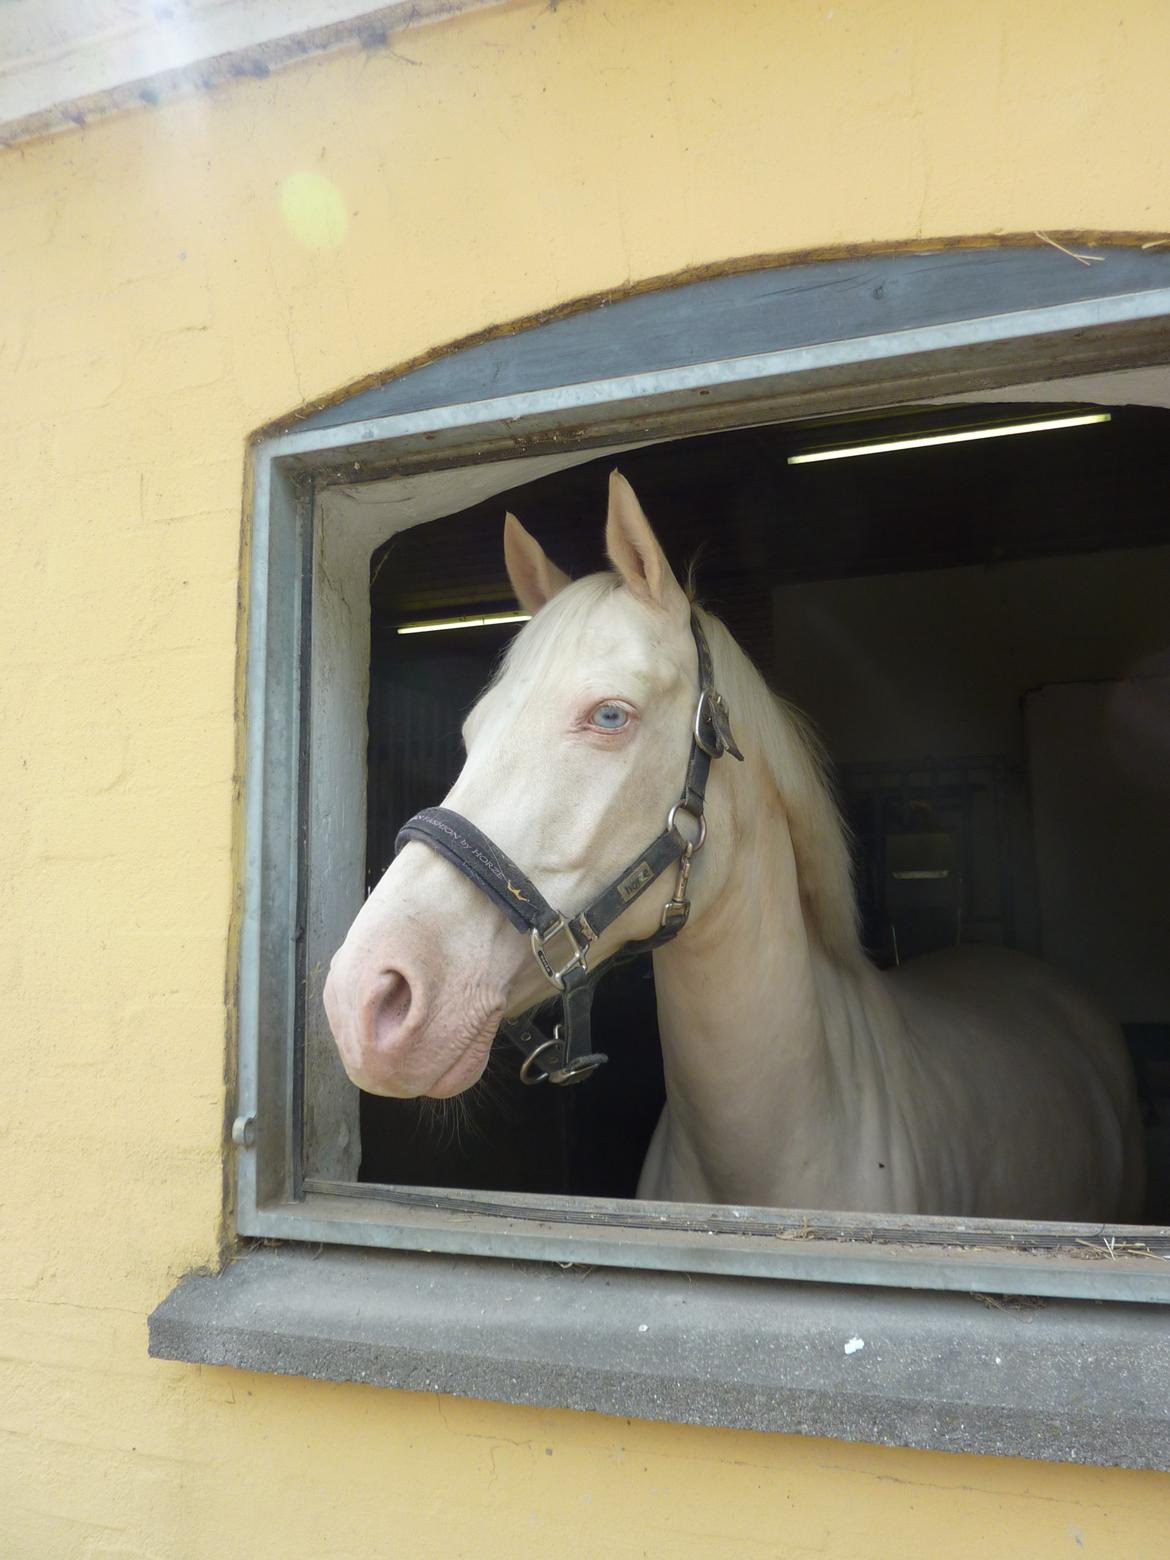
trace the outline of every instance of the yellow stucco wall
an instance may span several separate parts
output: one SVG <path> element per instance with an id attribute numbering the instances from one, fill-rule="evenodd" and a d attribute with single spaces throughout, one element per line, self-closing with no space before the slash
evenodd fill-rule
<path id="1" fill-rule="evenodd" d="M 233 902 L 234 696 L 243 450 L 248 432 L 314 398 L 497 323 L 649 278 L 756 254 L 1006 231 L 1170 231 L 1170 8 L 1161 0 L 958 4 L 956 0 L 545 0 L 504 6 L 404 36 L 389 50 L 334 55 L 0 154 L 0 731 L 0 1056 L 0 1557 L 4 1560 L 169 1560 L 173 1557 L 723 1556 L 949 1560 L 984 1555 L 1152 1557 L 1170 1553 L 1170 1479 L 1155 1475 L 865 1448 L 793 1438 L 644 1424 L 156 1363 L 147 1359 L 145 1316 L 184 1271 L 215 1261 L 221 1211 L 228 937 Z"/>

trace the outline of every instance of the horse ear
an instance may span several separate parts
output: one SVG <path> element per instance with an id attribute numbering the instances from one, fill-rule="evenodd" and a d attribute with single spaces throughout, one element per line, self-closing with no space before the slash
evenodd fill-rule
<path id="1" fill-rule="evenodd" d="M 609 558 L 631 592 L 647 603 L 687 619 L 691 610 L 688 599 L 678 582 L 629 482 L 616 469 L 610 476 L 606 540 L 606 547 Z"/>
<path id="2" fill-rule="evenodd" d="M 504 549 L 506 568 L 516 597 L 523 611 L 534 614 L 549 600 L 570 583 L 570 578 L 549 559 L 538 542 L 511 513 L 506 513 L 504 528 Z"/>

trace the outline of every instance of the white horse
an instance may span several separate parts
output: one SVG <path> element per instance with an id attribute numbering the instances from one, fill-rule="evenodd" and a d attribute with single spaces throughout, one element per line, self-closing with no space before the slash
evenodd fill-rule
<path id="1" fill-rule="evenodd" d="M 679 937 L 653 955 L 667 1100 L 641 1172 L 641 1198 L 802 1208 L 1097 1221 L 1138 1216 L 1142 1177 L 1139 1118 L 1129 1063 L 1119 1028 L 1047 966 L 1013 952 L 976 947 L 925 957 L 883 974 L 868 964 L 859 941 L 847 843 L 814 742 L 799 717 L 774 697 L 722 624 L 699 613 L 745 763 L 713 764 L 707 794 L 708 839 L 691 877 L 692 916 Z M 686 766 L 698 689 L 690 607 L 628 483 L 613 474 L 606 543 L 615 572 L 570 582 L 512 516 L 505 521 L 505 556 L 518 601 L 533 615 L 465 724 L 466 763 L 446 801 L 511 855 L 551 903 L 571 913 L 589 902 L 661 830 Z M 499 1023 L 551 996 L 525 937 L 448 862 L 419 843 L 408 843 L 367 900 L 332 963 L 324 999 L 346 1071 L 365 1090 L 399 1097 L 456 1095 L 479 1080 Z M 632 904 L 591 951 L 593 965 L 656 929 L 674 874 Z"/>

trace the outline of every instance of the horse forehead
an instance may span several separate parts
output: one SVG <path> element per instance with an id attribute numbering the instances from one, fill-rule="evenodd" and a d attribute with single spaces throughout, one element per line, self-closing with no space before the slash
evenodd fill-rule
<path id="1" fill-rule="evenodd" d="M 677 680 L 681 670 L 678 657 L 670 654 L 668 645 L 657 639 L 624 637 L 599 625 L 595 632 L 583 634 L 568 656 L 558 658 L 558 664 L 551 670 L 550 681 L 560 688 L 603 688 L 609 693 L 643 697 L 664 690 Z"/>
<path id="2" fill-rule="evenodd" d="M 507 665 L 498 680 L 486 690 L 464 723 L 465 742 L 511 718 L 518 718 L 535 703 L 554 703 L 578 693 L 646 698 L 661 694 L 688 676 L 689 636 L 676 635 L 637 604 L 617 591 L 569 629 L 554 620 L 549 621 L 540 655 Z"/>
<path id="3" fill-rule="evenodd" d="M 573 688 L 605 681 L 615 684 L 610 691 L 635 691 L 640 687 L 655 690 L 671 683 L 685 670 L 687 643 L 682 636 L 672 636 L 668 626 L 619 591 L 599 602 L 589 614 L 570 626 L 551 621 L 543 654 L 534 663 L 508 671 L 494 690 L 504 693 L 527 693 L 545 688 Z"/>
<path id="4" fill-rule="evenodd" d="M 684 636 L 672 634 L 670 626 L 620 590 L 602 599 L 569 633 L 559 634 L 550 646 L 552 653 L 545 663 L 545 675 L 559 683 L 610 678 L 655 690 L 673 682 L 685 668 L 687 641 Z"/>

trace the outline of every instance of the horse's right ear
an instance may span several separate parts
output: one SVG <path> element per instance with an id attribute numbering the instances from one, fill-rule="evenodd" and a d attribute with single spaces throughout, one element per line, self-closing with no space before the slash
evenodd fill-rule
<path id="1" fill-rule="evenodd" d="M 610 560 L 630 591 L 649 605 L 660 608 L 685 623 L 690 617 L 690 603 L 674 574 L 631 485 L 617 470 L 610 475 L 606 538 L 606 548 Z"/>
<path id="2" fill-rule="evenodd" d="M 538 542 L 523 526 L 511 512 L 505 515 L 504 534 L 504 549 L 506 568 L 516 597 L 523 611 L 533 614 L 570 583 L 570 578 L 549 559 Z"/>

